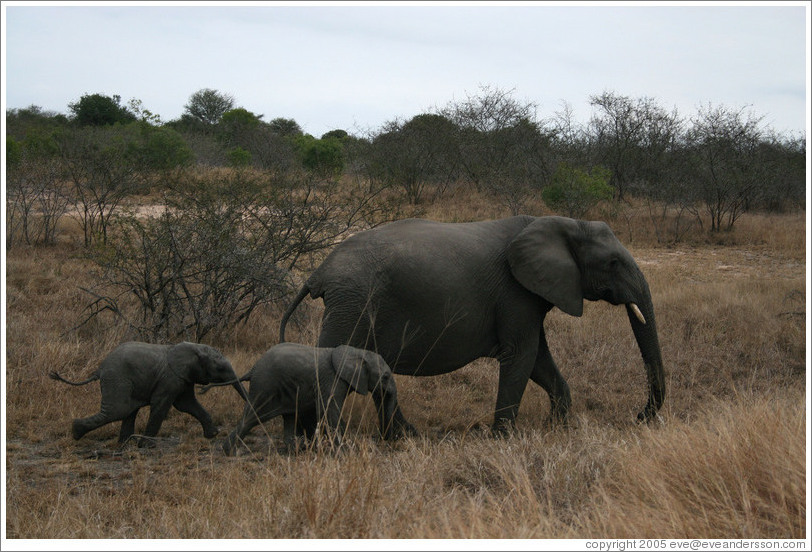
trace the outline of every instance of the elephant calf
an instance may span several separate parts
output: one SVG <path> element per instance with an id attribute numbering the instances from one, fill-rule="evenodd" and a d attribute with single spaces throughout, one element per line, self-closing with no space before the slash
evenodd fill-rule
<path id="1" fill-rule="evenodd" d="M 348 346 L 332 348 L 317 348 L 284 342 L 269 349 L 240 381 L 250 380 L 249 398 L 241 418 L 236 427 L 223 444 L 226 455 L 233 455 L 237 441 L 243 437 L 255 426 L 279 415 L 283 416 L 283 440 L 288 449 L 294 448 L 297 436 L 312 437 L 319 421 L 324 417 L 329 427 L 336 432 L 334 437 L 339 440 L 346 428 L 340 415 L 345 399 L 352 390 L 362 395 L 371 393 L 377 406 L 382 436 L 386 439 L 395 439 L 405 433 L 416 434 L 414 427 L 406 421 L 393 426 L 393 418 L 398 406 L 396 387 L 390 368 L 378 354 Z"/>
<path id="2" fill-rule="evenodd" d="M 119 438 L 121 444 L 133 436 L 136 417 L 140 408 L 149 405 L 150 413 L 144 433 L 144 437 L 155 437 L 172 406 L 195 417 L 202 425 L 205 437 L 212 438 L 219 432 L 210 415 L 197 400 L 194 393 L 194 384 L 208 384 L 214 382 L 233 385 L 244 399 L 248 397 L 228 359 L 215 349 L 207 345 L 184 342 L 176 345 L 164 345 L 135 342 L 127 342 L 118 346 L 103 360 L 95 373 L 87 380 L 80 382 L 70 382 L 54 371 L 48 375 L 53 379 L 77 386 L 100 380 L 102 398 L 100 411 L 94 416 L 73 420 L 72 432 L 74 439 L 79 439 L 88 432 L 115 421 L 122 420 Z M 139 438 L 139 446 L 147 445 L 150 441 Z"/>

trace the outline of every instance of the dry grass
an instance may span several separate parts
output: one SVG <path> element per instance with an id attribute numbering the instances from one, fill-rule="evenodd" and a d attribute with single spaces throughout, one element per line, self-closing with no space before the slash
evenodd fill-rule
<path id="1" fill-rule="evenodd" d="M 550 345 L 573 394 L 572 422 L 568 428 L 547 428 L 548 399 L 543 391 L 531 383 L 523 399 L 516 435 L 495 440 L 485 431 L 493 416 L 497 376 L 496 363 L 482 359 L 454 373 L 432 378 L 397 378 L 404 413 L 423 435 L 396 444 L 378 443 L 370 399 L 361 396 L 349 402 L 349 446 L 334 456 L 314 449 L 295 456 L 277 454 L 282 424 L 276 421 L 253 431 L 239 457 L 226 458 L 192 418 L 174 411 L 162 428 L 157 449 L 117 448 L 117 427 L 112 424 L 74 442 L 69 435 L 71 419 L 97 411 L 99 398 L 98 384 L 71 389 L 46 378 L 54 368 L 71 377 L 83 377 L 127 334 L 104 316 L 74 332 L 88 298 L 78 289 L 89 271 L 69 233 L 60 247 L 13 250 L 8 256 L 6 382 L 6 538 L 598 538 L 655 537 L 806 538 L 805 253 L 803 215 L 745 216 L 722 245 L 698 238 L 689 245 L 661 249 L 640 224 L 631 248 L 652 285 L 667 375 L 668 392 L 660 423 L 639 427 L 633 417 L 645 402 L 645 376 L 624 311 L 601 303 L 590 304 L 579 320 L 554 311 L 547 322 Z M 269 310 L 212 343 L 225 351 L 241 374 L 275 341 L 280 313 Z M 475 197 L 425 208 L 427 217 L 458 220 L 504 216 L 496 207 Z M 232 389 L 220 388 L 201 398 L 225 432 L 231 430 L 242 407 Z M 308 310 L 289 337 L 312 344 L 318 329 L 320 304 L 308 302 Z"/>

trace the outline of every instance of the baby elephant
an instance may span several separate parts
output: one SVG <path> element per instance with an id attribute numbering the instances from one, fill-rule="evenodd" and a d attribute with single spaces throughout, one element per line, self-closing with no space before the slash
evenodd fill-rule
<path id="1" fill-rule="evenodd" d="M 148 438 L 156 436 L 171 406 L 192 415 L 201 423 L 205 437 L 212 438 L 219 432 L 210 415 L 197 400 L 194 393 L 194 385 L 216 382 L 233 385 L 246 401 L 248 396 L 238 379 L 228 359 L 215 349 L 207 345 L 184 342 L 176 345 L 165 345 L 136 342 L 126 342 L 114 349 L 101 363 L 97 371 L 87 380 L 80 382 L 69 382 L 53 371 L 49 375 L 53 379 L 77 386 L 100 380 L 102 397 L 100 412 L 92 416 L 73 420 L 72 432 L 74 439 L 79 439 L 88 432 L 114 421 L 122 420 L 118 443 L 123 443 L 133 434 L 137 414 L 140 408 L 149 405 L 150 413 L 144 434 Z M 146 439 L 139 439 L 139 446 L 148 445 L 150 441 Z"/>
<path id="2" fill-rule="evenodd" d="M 340 416 L 345 399 L 352 390 L 363 395 L 371 392 L 377 407 L 382 435 L 385 439 L 396 439 L 404 433 L 416 434 L 414 427 L 407 423 L 392 427 L 393 417 L 397 409 L 397 395 L 395 383 L 390 368 L 378 354 L 348 346 L 333 348 L 317 348 L 291 343 L 281 343 L 268 350 L 241 380 L 250 380 L 249 400 L 236 427 L 223 444 L 226 455 L 233 454 L 237 440 L 243 437 L 255 426 L 279 415 L 283 416 L 284 444 L 293 450 L 297 436 L 311 437 L 315 434 L 317 424 L 324 417 L 339 440 L 346 426 Z"/>

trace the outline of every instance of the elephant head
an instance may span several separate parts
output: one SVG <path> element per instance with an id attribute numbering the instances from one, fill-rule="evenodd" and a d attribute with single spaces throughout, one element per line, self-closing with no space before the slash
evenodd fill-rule
<path id="1" fill-rule="evenodd" d="M 332 361 L 337 377 L 349 385 L 350 389 L 362 395 L 373 392 L 396 393 L 394 381 L 389 367 L 379 354 L 349 346 L 339 346 L 332 351 Z"/>
<path id="2" fill-rule="evenodd" d="M 228 359 L 215 349 L 206 345 L 184 342 L 171 347 L 167 353 L 167 363 L 171 371 L 185 381 L 203 385 L 214 383 L 232 385 L 244 400 L 248 400 L 248 395 Z"/>
<path id="3" fill-rule="evenodd" d="M 411 424 L 396 421 L 398 407 L 396 385 L 390 367 L 381 356 L 373 352 L 344 345 L 335 348 L 332 353 L 332 361 L 337 377 L 348 385 L 350 389 L 362 395 L 369 393 L 373 394 L 378 412 L 381 433 L 384 439 L 392 439 L 400 434 L 416 434 Z"/>
<path id="4" fill-rule="evenodd" d="M 664 373 L 651 295 L 646 279 L 631 255 L 605 223 L 580 221 L 561 217 L 541 217 L 529 224 L 508 246 L 507 256 L 512 274 L 521 285 L 570 315 L 581 316 L 583 312 L 583 300 L 603 300 L 615 305 L 625 305 L 632 328 L 646 367 L 649 391 L 647 405 L 638 415 L 638 420 L 645 421 L 653 418 L 663 402 L 665 393 Z"/>

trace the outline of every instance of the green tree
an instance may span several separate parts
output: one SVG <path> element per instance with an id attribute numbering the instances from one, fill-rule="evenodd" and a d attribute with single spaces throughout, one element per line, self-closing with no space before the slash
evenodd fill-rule
<path id="1" fill-rule="evenodd" d="M 335 129 L 324 133 L 321 137 L 322 139 L 335 138 L 339 140 L 343 141 L 349 138 L 349 134 L 345 130 L 339 129 Z"/>
<path id="2" fill-rule="evenodd" d="M 169 171 L 187 167 L 193 160 L 192 152 L 181 135 L 171 128 L 155 127 L 145 123 L 137 123 L 140 131 L 140 140 L 133 143 L 133 153 L 142 164 L 141 170 Z"/>
<path id="3" fill-rule="evenodd" d="M 111 97 L 101 94 L 85 94 L 78 101 L 68 104 L 69 110 L 73 113 L 74 119 L 79 126 L 104 126 L 135 121 L 136 117 L 124 106 L 120 105 L 121 99 L 117 94 Z"/>
<path id="4" fill-rule="evenodd" d="M 16 140 L 13 137 L 9 136 L 6 141 L 6 164 L 7 168 L 11 168 L 19 164 L 22 158 L 22 145 Z"/>
<path id="5" fill-rule="evenodd" d="M 269 124 L 271 131 L 281 136 L 294 138 L 303 134 L 302 130 L 298 123 L 294 119 L 276 118 L 271 120 Z"/>
<path id="6" fill-rule="evenodd" d="M 152 125 L 161 125 L 162 123 L 160 115 L 149 110 L 144 107 L 143 103 L 140 99 L 132 98 L 128 104 L 130 112 L 140 121 Z"/>
<path id="7" fill-rule="evenodd" d="M 6 130 L 7 136 L 11 136 L 21 143 L 23 141 L 34 132 L 44 136 L 51 134 L 58 129 L 67 127 L 70 124 L 68 118 L 63 114 L 48 111 L 44 111 L 40 106 L 32 105 L 26 108 L 6 110 Z"/>
<path id="8" fill-rule="evenodd" d="M 310 135 L 302 135 L 295 139 L 303 167 L 317 177 L 324 179 L 336 179 L 342 172 L 344 168 L 344 160 L 342 144 L 337 138 L 317 139 Z"/>
<path id="9" fill-rule="evenodd" d="M 594 167 L 588 172 L 577 167 L 573 167 L 565 163 L 561 163 L 553 175 L 551 184 L 542 190 L 542 199 L 554 212 L 573 218 L 582 218 L 588 210 L 601 201 L 608 200 L 613 197 L 613 188 L 609 183 L 611 176 L 611 171 L 602 167 Z"/>
<path id="10" fill-rule="evenodd" d="M 224 114 L 233 108 L 234 100 L 233 96 L 216 91 L 208 88 L 204 88 L 192 94 L 184 107 L 185 113 L 194 119 L 200 121 L 204 126 L 204 128 L 210 128 L 219 123 Z"/>
<path id="11" fill-rule="evenodd" d="M 218 130 L 220 134 L 220 138 L 226 146 L 246 146 L 252 142 L 255 134 L 260 127 L 262 115 L 257 115 L 243 108 L 234 108 L 224 113 L 218 125 Z"/>
<path id="12" fill-rule="evenodd" d="M 405 122 L 393 121 L 386 124 L 378 135 L 374 136 L 368 154 L 367 171 L 371 180 L 402 188 L 411 204 L 416 205 L 423 201 L 426 191 L 433 185 L 435 189 L 435 195 L 441 194 L 456 177 L 459 164 L 459 152 L 457 142 L 458 130 L 455 124 L 446 117 L 438 114 L 420 114 Z"/>
<path id="13" fill-rule="evenodd" d="M 239 168 L 240 167 L 246 167 L 250 165 L 252 161 L 251 153 L 241 147 L 237 146 L 227 152 L 228 161 L 230 166 Z"/>

